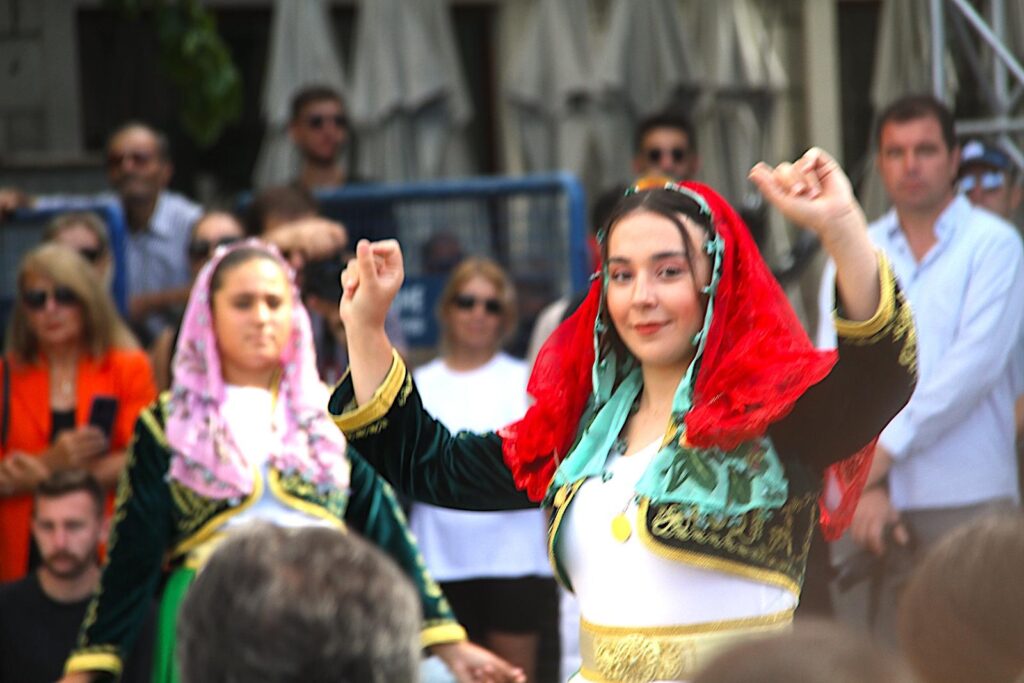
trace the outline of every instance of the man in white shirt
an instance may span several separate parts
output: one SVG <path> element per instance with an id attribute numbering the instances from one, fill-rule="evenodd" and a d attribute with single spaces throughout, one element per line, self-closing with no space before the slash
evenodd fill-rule
<path id="1" fill-rule="evenodd" d="M 884 109 L 877 122 L 878 169 L 894 208 L 869 227 L 870 238 L 888 257 L 916 316 L 919 382 L 909 404 L 880 435 L 868 484 L 855 514 L 851 535 L 859 545 L 884 558 L 886 575 L 881 586 L 875 628 L 880 636 L 894 641 L 896 592 L 919 555 L 953 527 L 995 508 L 1016 506 L 1019 501 L 1014 443 L 1014 383 L 1009 366 L 1024 315 L 1024 250 L 1017 232 L 1009 224 L 989 212 L 974 207 L 953 189 L 960 161 L 951 112 L 931 96 L 907 96 Z M 822 279 L 820 345 L 828 346 L 834 300 L 834 270 L 830 265 Z"/>

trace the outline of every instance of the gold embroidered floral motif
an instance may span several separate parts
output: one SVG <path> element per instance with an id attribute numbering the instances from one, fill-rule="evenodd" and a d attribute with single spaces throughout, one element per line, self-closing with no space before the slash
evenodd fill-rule
<path id="1" fill-rule="evenodd" d="M 170 480 L 169 487 L 172 500 L 181 517 L 178 523 L 179 530 L 186 535 L 193 533 L 215 515 L 220 503 L 204 497 L 175 480 Z"/>
<path id="2" fill-rule="evenodd" d="M 366 438 L 382 432 L 386 430 L 388 426 L 388 421 L 386 417 L 383 417 L 366 426 L 355 431 L 349 435 L 349 439 L 353 441 Z"/>
<path id="3" fill-rule="evenodd" d="M 625 683 L 647 683 L 653 680 L 676 680 L 687 670 L 693 668 L 696 652 L 692 645 L 682 643 L 662 642 L 655 638 L 640 634 L 631 634 L 623 637 L 603 638 L 598 636 L 594 642 L 595 663 L 600 674 L 608 679 Z"/>
<path id="4" fill-rule="evenodd" d="M 696 509 L 677 505 L 658 506 L 650 525 L 650 535 L 670 544 L 681 542 L 693 543 L 723 551 L 741 561 L 748 561 L 788 574 L 799 565 L 807 544 L 801 543 L 802 554 L 796 557 L 793 552 L 793 539 L 798 516 L 810 515 L 817 494 L 811 493 L 793 498 L 774 513 L 775 519 L 769 529 L 769 519 L 763 511 L 752 510 L 738 518 L 717 518 L 699 513 Z"/>
<path id="5" fill-rule="evenodd" d="M 413 388 L 412 374 L 406 371 L 405 378 L 397 400 L 399 406 L 404 406 L 412 392 Z"/>

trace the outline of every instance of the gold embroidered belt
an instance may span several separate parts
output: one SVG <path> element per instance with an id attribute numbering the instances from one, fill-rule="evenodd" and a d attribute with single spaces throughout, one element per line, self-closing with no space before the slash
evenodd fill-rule
<path id="1" fill-rule="evenodd" d="M 652 681 L 683 681 L 691 679 L 722 649 L 739 640 L 786 631 L 792 626 L 793 609 L 762 616 L 679 626 L 647 627 L 617 627 L 596 625 L 581 618 L 580 629 L 580 652 L 582 659 L 580 674 L 585 681 L 596 683 L 648 683 Z"/>

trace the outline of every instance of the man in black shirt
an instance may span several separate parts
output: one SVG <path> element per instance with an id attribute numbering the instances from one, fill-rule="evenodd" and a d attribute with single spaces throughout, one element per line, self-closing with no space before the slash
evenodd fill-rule
<path id="1" fill-rule="evenodd" d="M 0 585 L 0 683 L 49 683 L 61 677 L 64 663 L 75 642 L 91 596 L 100 579 L 98 546 L 106 538 L 107 524 L 103 517 L 103 492 L 93 477 L 85 471 L 68 470 L 55 473 L 38 487 L 35 496 L 32 532 L 42 558 L 38 570 L 23 579 Z M 143 633 L 138 647 L 126 666 L 123 682 L 148 680 L 148 662 L 152 634 Z"/>

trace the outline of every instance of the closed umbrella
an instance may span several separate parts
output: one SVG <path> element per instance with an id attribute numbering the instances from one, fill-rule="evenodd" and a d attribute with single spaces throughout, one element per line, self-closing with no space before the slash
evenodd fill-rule
<path id="1" fill-rule="evenodd" d="M 506 78 L 505 97 L 511 108 L 511 114 L 521 147 L 522 164 L 525 171 L 568 170 L 582 176 L 590 166 L 590 147 L 592 136 L 590 125 L 595 89 L 592 71 L 592 52 L 587 19 L 589 11 L 589 0 L 539 0 L 531 8 Z"/>
<path id="2" fill-rule="evenodd" d="M 350 109 L 358 137 L 358 168 L 361 175 L 376 179 L 394 181 L 429 178 L 472 171 L 462 134 L 473 113 L 458 57 L 448 4 L 442 0 L 366 0 L 361 3 L 356 25 Z"/>
<path id="3" fill-rule="evenodd" d="M 257 161 L 253 184 L 259 187 L 283 183 L 297 176 L 299 164 L 298 154 L 288 136 L 287 127 L 290 117 L 290 103 L 294 94 L 304 87 L 313 84 L 329 85 L 339 92 L 344 92 L 343 68 L 334 47 L 327 7 L 324 0 L 275 0 L 271 30 L 269 65 L 263 86 L 262 109 L 267 128 Z"/>

